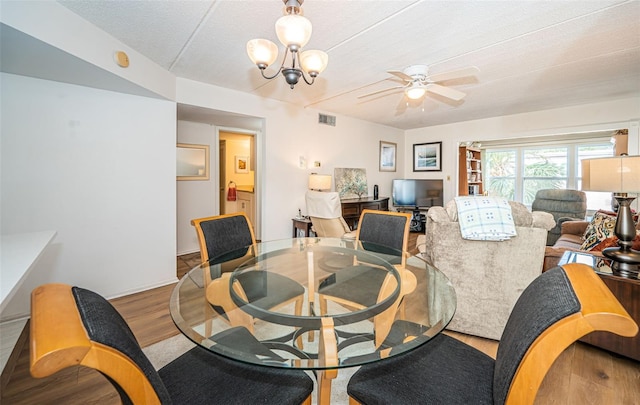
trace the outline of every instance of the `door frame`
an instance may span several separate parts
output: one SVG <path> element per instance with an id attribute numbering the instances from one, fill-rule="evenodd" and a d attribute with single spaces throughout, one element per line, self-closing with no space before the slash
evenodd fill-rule
<path id="1" fill-rule="evenodd" d="M 252 164 L 254 171 L 254 180 L 255 222 L 253 225 L 256 239 L 261 240 L 262 221 L 263 217 L 262 213 L 263 209 L 262 199 L 264 186 L 263 182 L 264 174 L 264 160 L 263 155 L 264 141 L 261 130 L 256 131 L 237 127 L 215 126 L 214 153 L 218 167 L 220 163 L 220 149 L 219 145 L 220 139 L 220 132 L 229 132 L 253 136 L 254 140 L 255 155 Z M 218 207 L 217 208 L 219 214 L 221 210 L 220 203 L 222 197 L 220 194 L 221 186 L 218 174 L 214 180 L 214 185 L 217 195 L 216 199 Z"/>

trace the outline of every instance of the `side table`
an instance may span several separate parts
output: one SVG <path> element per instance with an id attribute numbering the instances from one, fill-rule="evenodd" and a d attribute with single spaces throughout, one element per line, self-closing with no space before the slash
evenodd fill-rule
<path id="1" fill-rule="evenodd" d="M 593 267 L 604 283 L 627 311 L 636 323 L 640 324 L 640 280 L 618 276 L 600 271 L 609 268 L 607 259 L 580 252 L 567 251 L 563 255 L 558 264 L 560 265 L 573 262 L 583 263 Z M 630 358 L 640 361 L 640 333 L 634 337 L 623 337 L 607 332 L 592 332 L 581 339 L 581 341 Z"/>
<path id="2" fill-rule="evenodd" d="M 311 228 L 312 228 L 312 223 L 310 219 L 306 218 L 293 218 L 293 238 L 304 237 L 311 237 L 315 235 Z"/>

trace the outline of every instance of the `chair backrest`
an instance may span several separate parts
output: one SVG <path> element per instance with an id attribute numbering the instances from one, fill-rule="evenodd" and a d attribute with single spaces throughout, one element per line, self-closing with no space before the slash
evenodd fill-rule
<path id="1" fill-rule="evenodd" d="M 242 256 L 243 252 L 238 252 L 239 249 L 256 244 L 253 228 L 249 219 L 243 212 L 236 213 L 195 219 L 191 220 L 191 224 L 196 228 L 200 247 L 201 259 L 203 263 L 208 261 L 213 258 L 221 258 L 228 260 Z M 227 254 L 231 254 L 231 257 L 223 257 Z"/>
<path id="2" fill-rule="evenodd" d="M 532 211 L 542 211 L 552 214 L 557 225 L 549 231 L 547 242 L 548 246 L 553 245 L 560 235 L 560 231 L 561 223 L 557 221 L 561 218 L 585 219 L 587 208 L 587 202 L 585 192 L 579 190 L 559 189 L 544 189 L 538 191 L 532 204 Z"/>
<path id="3" fill-rule="evenodd" d="M 335 192 L 323 192 L 308 190 L 305 195 L 307 214 L 310 218 L 312 223 L 313 229 L 317 236 L 322 237 L 341 237 L 351 231 L 342 217 L 342 208 L 339 193 Z"/>
<path id="4" fill-rule="evenodd" d="M 367 250 L 372 250 L 381 253 L 389 253 L 393 254 L 393 251 L 403 251 L 401 266 L 404 266 L 406 258 L 411 217 L 410 213 L 370 210 L 366 209 L 362 211 L 359 221 L 356 237 L 356 242 L 362 246 Z M 388 247 L 392 249 L 386 252 L 378 247 Z M 374 248 L 366 244 L 368 243 L 376 245 Z"/>
<path id="5" fill-rule="evenodd" d="M 626 336 L 634 336 L 638 330 L 637 325 L 591 268 L 583 264 L 574 263 L 551 269 L 537 278 L 525 289 L 513 308 L 499 344 L 495 365 L 493 380 L 494 404 L 533 404 L 538 389 L 547 372 L 557 357 L 570 345 L 586 334 L 596 330 L 603 330 Z"/>
<path id="6" fill-rule="evenodd" d="M 31 374 L 35 377 L 45 377 L 70 366 L 81 365 L 98 370 L 115 386 L 124 403 L 166 404 L 171 403 L 171 399 L 159 375 L 143 352 L 126 322 L 110 303 L 99 295 L 89 290 L 62 284 L 47 284 L 37 288 L 32 292 L 30 336 L 31 344 Z"/>
<path id="7" fill-rule="evenodd" d="M 339 193 L 335 192 L 323 192 L 308 190 L 305 195 L 307 214 L 311 217 L 323 218 L 327 219 L 338 218 L 342 216 L 341 202 Z"/>

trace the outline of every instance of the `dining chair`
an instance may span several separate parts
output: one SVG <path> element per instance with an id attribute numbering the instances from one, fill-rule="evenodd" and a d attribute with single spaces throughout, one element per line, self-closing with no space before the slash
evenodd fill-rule
<path id="1" fill-rule="evenodd" d="M 251 249 L 256 245 L 255 235 L 250 221 L 244 213 L 234 213 L 196 219 L 191 220 L 191 224 L 195 227 L 198 237 L 202 262 L 212 264 L 204 274 L 204 282 L 207 289 L 206 295 L 211 306 L 234 326 L 245 326 L 253 333 L 253 320 L 239 311 L 235 311 L 236 307 L 231 299 L 229 291 L 229 277 L 231 273 L 211 273 L 221 269 L 213 264 L 239 260 L 238 265 L 253 254 Z M 297 316 L 302 313 L 303 302 L 305 289 L 301 284 L 287 277 L 272 272 L 268 274 L 259 270 L 246 272 L 237 277 L 239 284 L 233 286 L 236 292 L 246 301 L 266 309 L 273 309 L 295 303 L 294 311 Z M 272 294 L 275 290 L 279 294 Z"/>
<path id="2" fill-rule="evenodd" d="M 372 210 L 365 209 L 361 214 L 355 242 L 356 249 L 361 249 L 383 258 L 400 269 L 404 269 L 406 262 L 410 220 L 412 215 L 407 213 Z M 373 306 L 379 298 L 369 292 L 374 291 L 381 291 L 381 287 L 387 278 L 388 272 L 370 264 L 356 262 L 351 266 L 342 269 L 323 280 L 320 284 L 318 289 L 321 314 L 327 313 L 327 299 L 354 309 L 361 309 Z"/>
<path id="3" fill-rule="evenodd" d="M 92 368 L 102 373 L 115 388 L 124 404 L 160 404 L 255 403 L 311 404 L 313 381 L 302 371 L 273 368 L 251 365 L 227 359 L 198 346 L 188 351 L 156 371 L 142 350 L 127 323 L 112 305 L 100 295 L 86 289 L 62 284 L 48 284 L 35 288 L 31 297 L 30 351 L 30 370 L 33 377 L 40 378 L 49 376 L 67 367 L 82 366 Z"/>
<path id="4" fill-rule="evenodd" d="M 355 240 L 355 231 L 351 231 L 345 220 L 342 216 L 342 207 L 339 193 L 335 192 L 325 192 L 310 190 L 305 193 L 306 209 L 312 223 L 312 228 L 316 235 L 320 237 L 334 237 Z"/>
<path id="5" fill-rule="evenodd" d="M 363 366 L 351 377 L 347 388 L 351 404 L 398 403 L 461 404 L 533 404 L 540 385 L 554 361 L 568 346 L 592 331 L 606 331 L 629 337 L 638 334 L 638 326 L 589 265 L 573 263 L 547 271 L 533 281 L 524 291 L 514 306 L 499 343 L 496 360 L 449 335 L 440 334 L 412 351 L 381 362 Z"/>

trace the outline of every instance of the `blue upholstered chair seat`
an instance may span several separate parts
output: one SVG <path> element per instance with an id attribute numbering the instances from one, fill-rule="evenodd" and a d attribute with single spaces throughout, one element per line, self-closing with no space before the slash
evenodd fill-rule
<path id="1" fill-rule="evenodd" d="M 440 334 L 427 343 L 410 352 L 384 361 L 371 368 L 363 368 L 350 379 L 347 394 L 364 404 L 409 404 L 413 403 L 430 404 L 493 404 L 492 386 L 494 365 L 494 360 L 478 350 L 444 334 Z M 401 372 L 402 378 L 394 378 L 396 372 Z M 437 385 L 432 383 L 438 381 Z"/>
<path id="2" fill-rule="evenodd" d="M 74 286 L 72 289 L 82 321 L 90 339 L 121 351 L 141 368 L 163 404 L 249 404 L 260 403 L 301 404 L 313 391 L 313 382 L 310 377 L 300 370 L 290 370 L 264 367 L 238 362 L 213 353 L 199 346 L 182 355 L 157 371 L 153 367 L 141 348 L 126 322 L 110 303 L 94 292 Z M 265 347 L 261 349 L 255 347 L 261 344 L 245 328 L 237 327 L 226 332 L 228 339 L 233 339 L 239 344 L 254 346 L 254 352 L 264 355 L 271 353 L 275 360 L 279 357 Z M 128 397 L 120 387 L 111 380 L 120 394 L 123 403 L 130 403 Z"/>
<path id="3" fill-rule="evenodd" d="M 257 270 L 239 274 L 238 279 L 250 303 L 264 309 L 269 309 L 275 307 L 280 304 L 291 300 L 304 294 L 305 290 L 303 286 L 297 282 L 285 276 L 280 275 L 276 273 Z M 268 293 L 278 290 L 279 294 Z"/>
<path id="4" fill-rule="evenodd" d="M 285 404 L 300 404 L 308 397 L 313 389 L 313 381 L 305 374 L 299 371 L 248 365 L 213 354 L 199 346 L 187 352 L 158 371 L 161 378 L 174 404 L 257 404 L 262 403 Z"/>
<path id="5" fill-rule="evenodd" d="M 384 270 L 366 265 L 355 265 L 341 270 L 331 275 L 321 282 L 318 293 L 334 297 L 343 298 L 367 307 L 375 305 L 377 300 L 377 293 L 385 278 L 388 272 Z"/>

